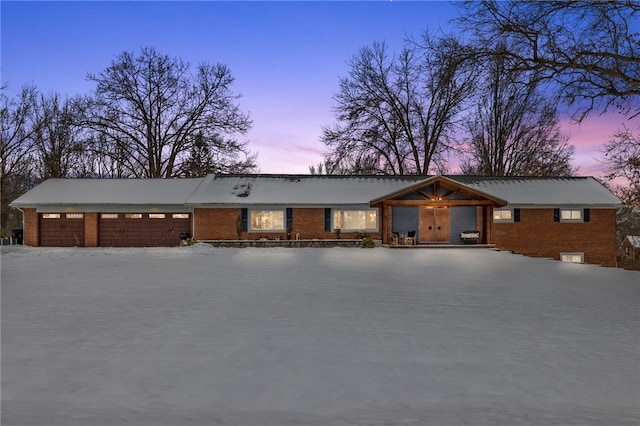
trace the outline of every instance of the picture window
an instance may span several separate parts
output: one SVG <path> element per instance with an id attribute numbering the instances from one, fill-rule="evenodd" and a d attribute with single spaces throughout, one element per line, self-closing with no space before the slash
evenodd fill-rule
<path id="1" fill-rule="evenodd" d="M 333 228 L 342 230 L 343 231 L 363 231 L 378 232 L 377 209 L 370 209 L 368 210 L 333 210 Z"/>
<path id="2" fill-rule="evenodd" d="M 285 210 L 250 210 L 250 231 L 285 231 Z"/>

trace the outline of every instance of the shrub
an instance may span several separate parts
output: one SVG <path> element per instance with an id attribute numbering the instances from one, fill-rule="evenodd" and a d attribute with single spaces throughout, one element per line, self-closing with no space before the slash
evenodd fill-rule
<path id="1" fill-rule="evenodd" d="M 360 247 L 363 248 L 374 248 L 375 246 L 375 244 L 373 240 L 370 236 L 365 236 L 362 240 Z"/>

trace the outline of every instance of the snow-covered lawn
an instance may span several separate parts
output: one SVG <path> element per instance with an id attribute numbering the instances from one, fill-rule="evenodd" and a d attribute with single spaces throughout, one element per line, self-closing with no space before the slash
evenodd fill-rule
<path id="1" fill-rule="evenodd" d="M 187 248 L 147 249 L 55 249 L 16 247 L 2 248 L 2 426 L 201 425 L 558 425 L 637 426 L 640 420 L 640 273 L 532 258 L 488 250 L 462 249 L 417 250 L 363 249 L 220 249 L 199 245 Z"/>

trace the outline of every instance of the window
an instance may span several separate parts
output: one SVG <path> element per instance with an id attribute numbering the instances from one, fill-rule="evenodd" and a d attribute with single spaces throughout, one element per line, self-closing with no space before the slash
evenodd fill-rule
<path id="1" fill-rule="evenodd" d="M 561 221 L 582 221 L 582 210 L 578 209 L 561 209 L 560 213 L 560 217 Z"/>
<path id="2" fill-rule="evenodd" d="M 58 219 L 60 218 L 60 214 L 58 213 L 44 213 L 42 216 L 43 219 Z"/>
<path id="3" fill-rule="evenodd" d="M 513 217 L 512 212 L 509 208 L 509 210 L 494 210 L 493 214 L 493 218 L 494 222 L 509 222 L 513 221 Z"/>
<path id="4" fill-rule="evenodd" d="M 284 210 L 250 210 L 250 231 L 285 231 L 285 214 Z"/>
<path id="5" fill-rule="evenodd" d="M 172 213 L 172 218 L 175 219 L 189 219 L 189 214 L 187 213 L 174 213 L 173 215 Z"/>
<path id="6" fill-rule="evenodd" d="M 102 213 L 100 216 L 101 219 L 118 219 L 118 214 L 116 213 Z"/>
<path id="7" fill-rule="evenodd" d="M 82 213 L 68 213 L 65 215 L 67 219 L 82 219 L 84 218 L 84 214 Z"/>
<path id="8" fill-rule="evenodd" d="M 150 213 L 149 215 L 149 219 L 165 219 L 165 214 L 159 213 Z"/>
<path id="9" fill-rule="evenodd" d="M 584 263 L 584 253 L 578 252 L 574 253 L 560 253 L 560 259 L 562 262 L 577 263 Z"/>
<path id="10" fill-rule="evenodd" d="M 333 210 L 333 229 L 340 229 L 343 231 L 370 231 L 377 232 L 378 228 L 377 219 L 377 209 L 373 209 L 369 210 Z"/>
<path id="11" fill-rule="evenodd" d="M 142 214 L 140 213 L 126 213 L 125 216 L 126 219 L 142 219 Z"/>

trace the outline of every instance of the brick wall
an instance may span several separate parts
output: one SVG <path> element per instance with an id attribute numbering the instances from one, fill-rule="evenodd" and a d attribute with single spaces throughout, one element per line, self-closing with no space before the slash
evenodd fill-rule
<path id="1" fill-rule="evenodd" d="M 31 246 L 39 246 L 39 220 L 37 212 L 35 208 L 23 208 L 24 214 L 24 227 L 23 244 Z"/>
<path id="2" fill-rule="evenodd" d="M 241 215 L 241 208 L 195 208 L 194 213 L 194 239 L 199 240 L 234 240 L 238 239 L 236 222 Z M 324 208 L 293 208 L 292 239 L 299 233 L 299 239 L 333 239 L 337 237 L 333 231 L 325 232 Z M 271 232 L 267 231 L 248 232 L 241 232 L 240 239 L 247 240 L 254 240 L 263 237 L 271 239 L 278 237 L 285 240 L 287 237 L 285 232 Z M 347 239 L 356 237 L 356 233 L 342 232 L 341 238 Z M 372 238 L 376 239 L 380 238 L 380 234 L 369 234 Z"/>
<path id="3" fill-rule="evenodd" d="M 84 217 L 85 223 L 85 247 L 98 247 L 98 213 L 85 213 Z"/>
<path id="4" fill-rule="evenodd" d="M 569 223 L 565 222 L 554 222 L 554 209 L 520 209 L 520 222 L 512 223 L 493 223 L 493 241 L 498 248 L 530 256 L 541 257 L 547 257 L 559 260 L 561 252 L 583 252 L 585 263 L 599 264 L 605 266 L 616 266 L 616 209 L 590 209 L 590 222 Z"/>

